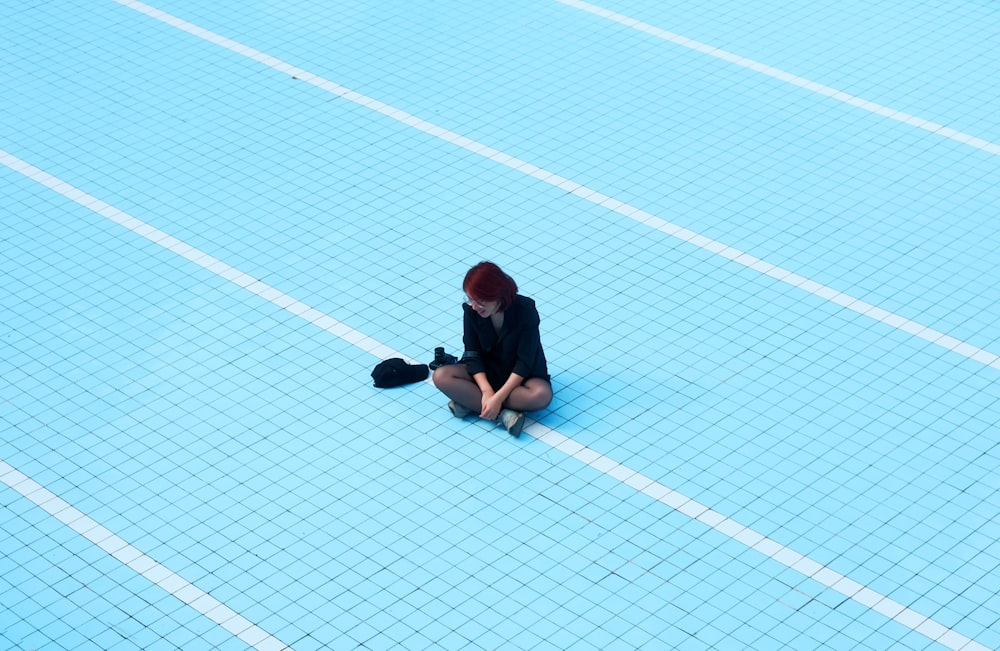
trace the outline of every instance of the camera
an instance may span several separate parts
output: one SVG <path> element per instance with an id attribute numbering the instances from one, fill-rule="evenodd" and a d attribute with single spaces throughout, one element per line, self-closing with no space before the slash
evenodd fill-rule
<path id="1" fill-rule="evenodd" d="M 445 353 L 445 349 L 442 347 L 436 347 L 434 350 L 434 360 L 429 365 L 430 370 L 434 370 L 442 366 L 454 364 L 458 363 L 458 359 L 453 355 Z"/>

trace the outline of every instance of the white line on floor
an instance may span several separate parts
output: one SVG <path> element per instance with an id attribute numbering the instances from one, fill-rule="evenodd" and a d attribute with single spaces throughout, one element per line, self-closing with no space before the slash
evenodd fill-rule
<path id="1" fill-rule="evenodd" d="M 258 651 L 279 651 L 292 648 L 210 595 L 145 554 L 121 538 L 4 461 L 0 458 L 0 481 L 72 529 L 108 554 L 197 611 Z"/>
<path id="2" fill-rule="evenodd" d="M 956 651 L 988 651 L 987 647 L 759 533 L 696 501 L 581 444 L 538 422 L 530 421 L 524 430 L 532 437 L 612 478 L 754 550 L 891 619 Z M 406 356 L 268 285 L 106 203 L 0 149 L 0 163 L 75 202 L 256 295 L 273 304 L 380 358 Z M 67 523 L 83 523 L 78 532 L 92 531 L 98 524 L 4 463 L 0 468 L 0 475 L 10 486 Z M 191 600 L 187 590 L 181 598 L 210 618 L 223 610 L 226 622 L 233 621 L 241 628 L 246 620 L 185 581 L 190 591 L 199 593 Z M 101 527 L 103 531 L 95 538 L 114 540 L 106 550 L 136 569 L 126 558 L 142 558 L 137 567 L 145 567 L 154 561 Z M 154 577 L 166 572 L 175 580 L 184 581 L 162 566 L 155 564 Z M 118 549 L 127 549 L 123 557 L 115 553 Z M 256 629 L 253 638 L 266 633 Z"/>
<path id="3" fill-rule="evenodd" d="M 773 67 L 688 38 L 627 16 L 581 0 L 554 0 L 560 3 L 592 14 L 695 51 L 742 67 L 880 116 L 945 137 L 995 155 L 1000 155 L 1000 145 L 937 123 L 881 105 Z"/>
<path id="4" fill-rule="evenodd" d="M 991 367 L 1000 370 L 1000 356 L 831 288 L 769 263 L 749 254 L 667 221 L 588 187 L 434 124 L 247 46 L 183 20 L 136 0 L 113 0 L 118 3 L 166 24 L 300 80 L 418 130 L 546 183 L 671 236 L 818 297 Z"/>

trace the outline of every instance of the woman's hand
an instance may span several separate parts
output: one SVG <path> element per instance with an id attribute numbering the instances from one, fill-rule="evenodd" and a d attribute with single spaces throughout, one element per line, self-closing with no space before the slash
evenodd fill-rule
<path id="1" fill-rule="evenodd" d="M 482 408 L 480 417 L 489 420 L 495 420 L 499 414 L 500 410 L 502 409 L 503 397 L 494 393 L 487 394 L 484 392 L 482 400 Z"/>

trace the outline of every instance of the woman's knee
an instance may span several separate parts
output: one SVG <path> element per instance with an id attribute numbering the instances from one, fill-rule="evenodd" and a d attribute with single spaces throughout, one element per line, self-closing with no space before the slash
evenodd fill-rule
<path id="1" fill-rule="evenodd" d="M 469 375 L 464 364 L 452 364 L 439 367 L 433 371 L 432 380 L 436 387 L 441 388 L 444 386 L 449 386 L 461 381 L 473 381 Z"/>
<path id="2" fill-rule="evenodd" d="M 533 410 L 538 410 L 546 408 L 551 402 L 553 398 L 553 392 L 550 383 L 542 380 L 530 381 L 524 385 L 528 392 L 527 398 L 534 408 Z"/>
<path id="3" fill-rule="evenodd" d="M 432 380 L 435 386 L 440 389 L 443 385 L 447 385 L 454 377 L 449 371 L 447 366 L 441 366 L 434 370 L 432 376 Z"/>

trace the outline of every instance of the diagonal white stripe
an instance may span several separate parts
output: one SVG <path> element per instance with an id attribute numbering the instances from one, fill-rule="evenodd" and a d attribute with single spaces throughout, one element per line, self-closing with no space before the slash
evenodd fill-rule
<path id="1" fill-rule="evenodd" d="M 1000 356 L 876 307 L 866 302 L 766 262 L 749 254 L 675 224 L 588 187 L 429 122 L 244 45 L 173 16 L 136 0 L 113 0 L 164 23 L 258 62 L 284 74 L 289 75 L 418 130 L 558 188 L 571 194 L 702 249 L 865 316 L 876 320 L 1000 371 Z"/>
<path id="2" fill-rule="evenodd" d="M 884 106 L 736 54 L 685 37 L 602 7 L 580 0 L 554 0 L 560 3 L 595 15 L 672 43 L 762 74 L 812 92 L 913 127 L 945 137 L 995 155 L 1000 155 L 1000 144 L 995 143 L 913 115 Z"/>
<path id="3" fill-rule="evenodd" d="M 843 595 L 883 615 L 956 651 L 989 651 L 987 647 L 885 596 L 880 594 L 809 558 L 656 481 L 622 465 L 538 422 L 532 421 L 527 424 L 524 431 L 536 439 L 619 481 L 738 542 L 743 544 Z"/>
<path id="4" fill-rule="evenodd" d="M 989 651 L 987 647 L 912 610 L 759 533 L 696 501 L 536 421 L 529 420 L 524 431 L 537 440 L 709 527 L 759 552 L 873 610 L 956 651 Z M 281 308 L 305 319 L 347 342 L 380 357 L 406 357 L 401 354 L 270 286 L 263 283 L 17 158 L 0 149 L 0 163 L 34 180 L 108 219 L 183 257 Z M 98 532 L 89 538 L 130 567 L 145 568 L 160 585 L 222 625 L 240 628 L 245 623 L 254 628 L 252 633 L 240 632 L 250 637 L 266 634 L 200 590 L 156 563 L 31 480 L 1 461 L 0 476 L 13 488 L 67 523 L 80 523 L 78 531 Z"/>
<path id="5" fill-rule="evenodd" d="M 0 459 L 0 481 L 20 494 L 107 553 L 205 616 L 258 651 L 279 651 L 292 648 L 287 645 L 128 543 L 4 461 Z"/>
<path id="6" fill-rule="evenodd" d="M 0 149 L 0 163 L 11 169 L 139 235 L 146 239 L 247 290 L 291 313 L 313 323 L 324 330 L 379 358 L 403 356 L 390 348 L 331 317 L 283 293 L 271 286 L 135 218 L 103 201 L 84 192 Z"/>

